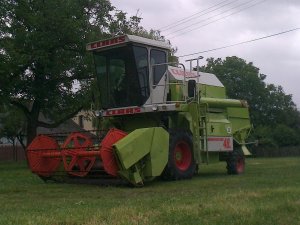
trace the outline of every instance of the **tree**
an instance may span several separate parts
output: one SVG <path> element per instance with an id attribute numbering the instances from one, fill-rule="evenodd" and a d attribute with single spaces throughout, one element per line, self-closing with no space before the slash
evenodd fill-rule
<path id="1" fill-rule="evenodd" d="M 1 94 L 8 97 L 7 101 L 21 110 L 26 115 L 28 143 L 35 137 L 37 126 L 52 127 L 71 117 L 80 110 L 87 95 L 87 82 L 82 82 L 91 76 L 88 64 L 89 58 L 85 56 L 85 44 L 91 37 L 92 31 L 97 32 L 96 27 L 105 26 L 110 17 L 109 12 L 113 9 L 108 1 L 62 1 L 56 0 L 50 1 L 9 0 L 1 2 L 0 42 L 1 46 L 1 76 L 0 84 Z M 40 112 L 56 121 L 51 124 L 39 121 Z M 75 81 L 80 82 L 78 90 L 73 89 Z"/>
<path id="2" fill-rule="evenodd" d="M 4 137 L 8 139 L 11 143 L 15 143 L 16 139 L 17 140 L 21 143 L 21 146 L 23 144 L 22 137 L 24 133 L 24 126 L 25 128 L 23 113 L 19 110 L 14 108 L 6 109 L 6 113 L 5 113 L 0 116 L 0 125 L 1 123 L 0 132 L 0 137 Z"/>
<path id="3" fill-rule="evenodd" d="M 13 147 L 13 151 L 14 159 L 17 160 L 17 143 L 21 144 L 21 145 L 25 151 L 25 145 L 23 141 L 24 133 L 24 127 L 25 127 L 23 115 L 21 111 L 17 109 L 11 107 L 7 107 L 7 105 L 0 105 L 2 106 L 0 112 L 0 139 L 5 138 Z"/>
<path id="4" fill-rule="evenodd" d="M 231 98 L 247 100 L 250 106 L 251 121 L 257 130 L 254 134 L 259 138 L 263 140 L 267 143 L 273 142 L 279 145 L 285 145 L 296 144 L 300 136 L 295 134 L 299 131 L 300 121 L 300 115 L 295 104 L 292 100 L 292 96 L 286 94 L 281 86 L 276 86 L 273 84 L 266 84 L 265 81 L 266 75 L 259 73 L 259 68 L 255 67 L 252 62 L 248 63 L 243 59 L 234 56 L 232 57 L 227 57 L 223 60 L 219 58 L 217 59 L 211 58 L 207 59 L 207 65 L 200 68 L 201 71 L 213 73 L 217 75 L 226 88 L 228 96 Z M 282 138 L 278 138 L 278 133 L 281 130 L 290 136 L 290 138 L 285 138 L 286 142 Z"/>
<path id="5" fill-rule="evenodd" d="M 85 47 L 88 42 L 118 34 L 131 31 L 145 34 L 145 30 L 139 26 L 140 18 L 136 16 L 127 20 L 126 13 L 119 11 L 114 11 L 115 9 L 108 0 L 80 0 L 76 1 L 70 0 L 53 0 L 49 1 L 41 0 L 5 0 L 0 2 L 0 98 L 22 111 L 26 119 L 27 145 L 36 135 L 37 127 L 44 127 L 48 128 L 55 127 L 67 119 L 72 117 L 80 110 L 89 104 L 91 95 L 90 85 L 93 74 L 91 55 L 86 52 Z M 48 123 L 38 120 L 41 113 L 54 122 Z M 155 37 L 155 32 L 151 35 Z"/>

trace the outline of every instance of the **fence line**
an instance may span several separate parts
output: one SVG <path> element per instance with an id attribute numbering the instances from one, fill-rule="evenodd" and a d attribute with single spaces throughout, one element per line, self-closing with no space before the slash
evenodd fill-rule
<path id="1" fill-rule="evenodd" d="M 252 147 L 251 150 L 250 150 L 253 155 L 253 156 L 258 157 L 295 157 L 295 156 L 299 157 L 300 155 L 300 146 L 295 146 L 277 147 L 265 147 L 259 146 L 257 147 Z"/>
<path id="2" fill-rule="evenodd" d="M 11 145 L 0 145 L 0 161 L 22 161 L 26 160 L 25 152 L 23 148 L 21 148 L 23 147 L 18 145 L 14 147 Z"/>

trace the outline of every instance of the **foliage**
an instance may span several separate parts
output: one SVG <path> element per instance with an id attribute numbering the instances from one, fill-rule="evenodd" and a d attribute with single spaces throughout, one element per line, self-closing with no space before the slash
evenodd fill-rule
<path id="1" fill-rule="evenodd" d="M 18 140 L 23 147 L 24 147 L 23 137 L 26 123 L 25 125 L 25 120 L 24 116 L 22 112 L 16 108 L 10 107 L 6 105 L 2 105 L 2 109 L 0 112 L 0 138 L 4 137 L 5 138 L 13 145 L 15 145 Z"/>
<path id="2" fill-rule="evenodd" d="M 299 157 L 300 155 L 300 150 L 299 145 L 293 146 L 275 147 L 271 145 L 260 145 L 258 146 L 251 146 L 250 149 L 251 153 L 256 157 L 261 157 L 265 158 L 276 157 L 276 158 L 281 157 Z"/>
<path id="3" fill-rule="evenodd" d="M 132 34 L 151 39 L 164 41 L 165 39 L 162 35 L 161 37 L 160 31 L 151 29 L 152 30 L 148 31 L 140 25 L 142 18 L 137 15 L 133 16 L 130 17 L 128 21 L 127 17 L 127 13 L 117 9 L 114 15 L 114 20 L 111 22 L 109 30 L 111 34 L 117 35 L 128 34 Z"/>
<path id="4" fill-rule="evenodd" d="M 55 127 L 67 119 L 72 117 L 81 109 L 89 106 L 91 96 L 90 85 L 93 74 L 91 54 L 86 52 L 85 47 L 88 42 L 124 33 L 133 33 L 154 38 L 160 39 L 160 34 L 154 31 L 147 32 L 139 24 L 141 18 L 135 16 L 127 18 L 126 13 L 116 10 L 108 0 L 67 0 L 63 1 L 57 0 L 46 1 L 42 0 L 6 0 L 0 2 L 0 99 L 22 111 L 26 119 L 28 143 L 35 137 L 37 127 Z M 41 113 L 48 118 L 51 123 L 38 120 Z"/>
<path id="5" fill-rule="evenodd" d="M 81 109 L 83 101 L 87 96 L 87 82 L 80 82 L 78 90 L 74 91 L 73 87 L 75 82 L 87 79 L 90 74 L 90 69 L 88 66 L 89 58 L 85 57 L 85 51 L 84 47 L 89 38 L 92 31 L 96 31 L 95 26 L 105 25 L 110 17 L 109 12 L 112 8 L 109 2 L 105 1 L 40 1 L 42 0 L 32 1 L 25 0 L 15 1 L 1 1 L 1 4 L 1 49 L 2 66 L 1 75 L 1 90 L 3 94 L 9 97 L 8 102 L 13 105 L 22 110 L 27 119 L 28 128 L 27 131 L 29 139 L 32 139 L 38 126 L 51 126 L 57 124 L 48 124 L 38 120 L 40 112 L 58 122 L 71 116 Z M 94 14 L 96 11 L 101 13 Z"/>
<path id="6" fill-rule="evenodd" d="M 271 133 L 272 136 L 275 141 L 281 146 L 286 146 L 295 145 L 299 144 L 299 136 L 296 131 L 284 124 L 280 124 L 276 125 Z"/>
<path id="7" fill-rule="evenodd" d="M 216 74 L 227 89 L 227 93 L 230 98 L 241 99 L 247 100 L 250 106 L 250 110 L 251 120 L 255 128 L 254 137 L 259 139 L 261 144 L 284 146 L 298 144 L 300 141 L 300 137 L 298 134 L 300 123 L 300 115 L 292 99 L 292 95 L 287 95 L 281 86 L 277 86 L 265 83 L 266 75 L 259 73 L 259 68 L 255 67 L 252 62 L 248 63 L 243 59 L 234 56 L 232 57 L 227 57 L 223 60 L 220 58 L 216 59 L 212 58 L 207 59 L 207 65 L 200 68 L 202 71 Z"/>
<path id="8" fill-rule="evenodd" d="M 1 123 L 0 132 L 0 137 L 4 137 L 13 142 L 14 141 L 15 141 L 19 134 L 22 133 L 22 129 L 24 126 L 23 122 L 24 122 L 23 114 L 19 111 L 15 110 L 10 110 L 12 111 L 6 111 L 11 114 L 10 115 L 9 117 L 8 114 L 0 117 L 0 125 Z"/>
<path id="9" fill-rule="evenodd" d="M 255 137 L 259 139 L 259 141 L 260 145 L 272 147 L 276 148 L 284 146 L 295 146 L 299 144 L 300 144 L 299 138 L 300 140 L 299 134 L 297 134 L 297 130 L 291 128 L 284 124 L 278 124 L 274 126 L 260 126 L 256 127 L 255 132 Z"/>

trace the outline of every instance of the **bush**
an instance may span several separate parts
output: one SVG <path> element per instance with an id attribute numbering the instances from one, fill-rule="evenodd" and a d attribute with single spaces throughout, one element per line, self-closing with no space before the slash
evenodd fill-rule
<path id="1" fill-rule="evenodd" d="M 261 146 L 252 146 L 248 149 L 250 149 L 250 151 L 254 157 L 289 157 L 300 156 L 300 146 L 295 146 L 277 147 L 269 147 L 263 146 L 259 145 Z"/>
<path id="2" fill-rule="evenodd" d="M 279 147 L 280 146 L 294 146 L 299 144 L 299 140 L 295 130 L 283 124 L 279 124 L 273 129 L 271 134 L 273 138 L 273 140 L 275 140 Z"/>
<path id="3" fill-rule="evenodd" d="M 295 146 L 300 144 L 300 138 L 298 134 L 297 135 L 297 131 L 283 124 L 279 124 L 273 127 L 269 126 L 260 126 L 256 127 L 252 136 L 252 139 L 255 139 L 259 141 L 259 145 L 263 147 L 274 148 L 288 146 Z"/>

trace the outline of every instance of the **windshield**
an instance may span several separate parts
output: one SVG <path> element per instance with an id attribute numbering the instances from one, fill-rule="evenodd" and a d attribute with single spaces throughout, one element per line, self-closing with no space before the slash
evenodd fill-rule
<path id="1" fill-rule="evenodd" d="M 98 52 L 94 53 L 97 76 L 97 81 L 101 96 L 101 105 L 103 109 L 143 105 L 149 97 L 150 92 L 149 89 L 148 55 L 147 48 L 135 46 L 126 46 L 124 47 L 117 48 L 102 52 Z"/>

